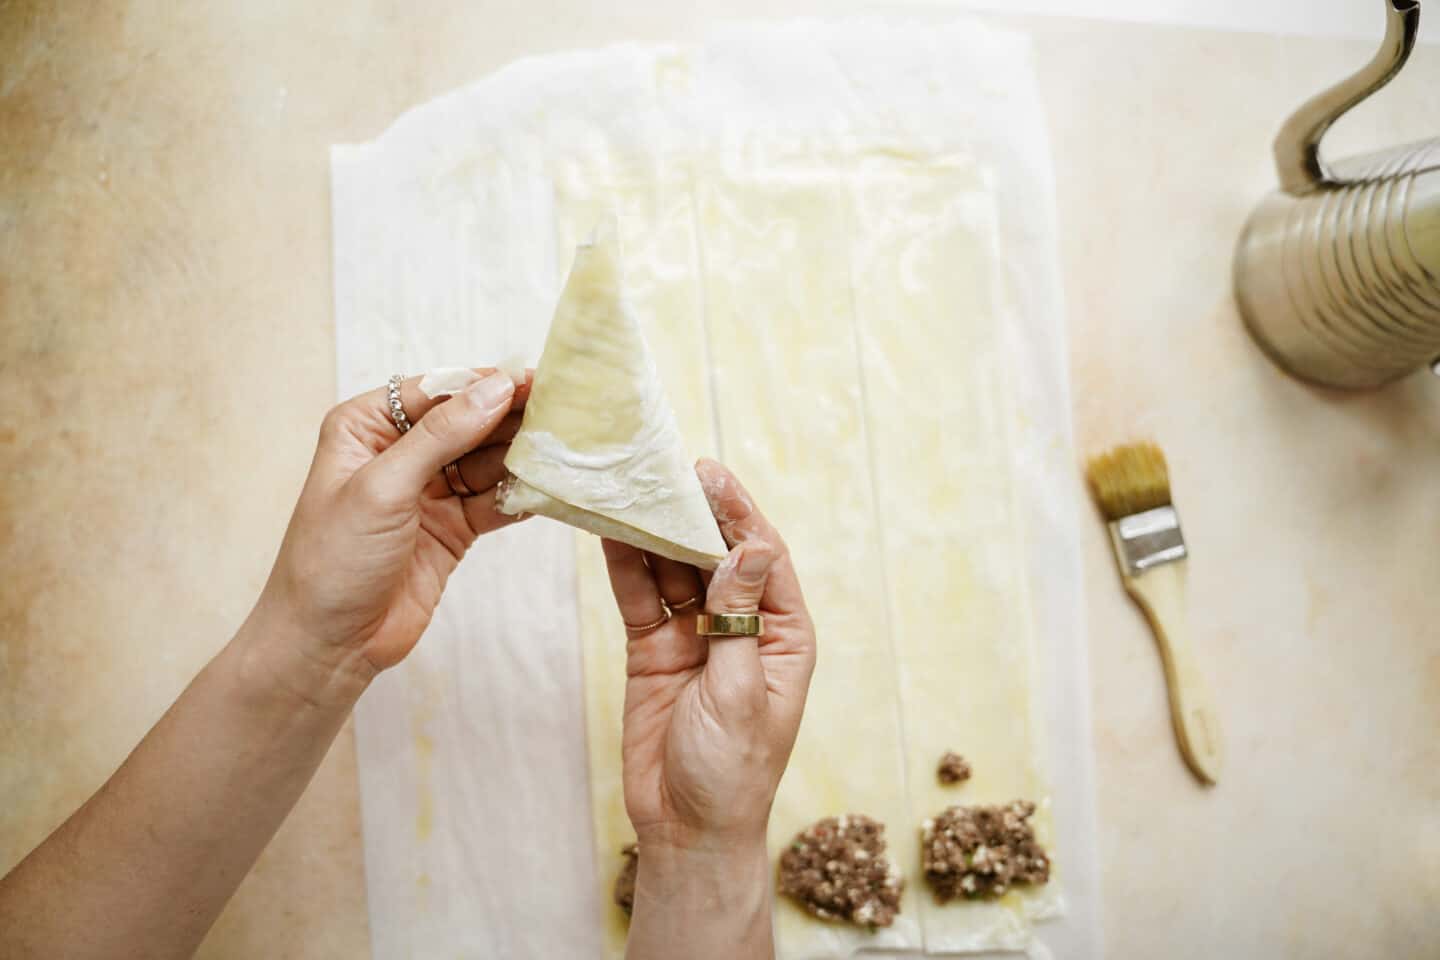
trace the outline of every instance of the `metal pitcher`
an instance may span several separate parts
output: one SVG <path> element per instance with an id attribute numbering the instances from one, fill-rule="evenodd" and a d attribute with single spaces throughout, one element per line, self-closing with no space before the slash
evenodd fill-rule
<path id="1" fill-rule="evenodd" d="M 1306 102 L 1283 125 L 1273 147 L 1281 187 L 1254 209 L 1240 238 L 1233 269 L 1236 294 L 1247 327 L 1263 349 L 1281 368 L 1302 379 L 1326 386 L 1369 389 L 1400 378 L 1440 357 L 1440 138 L 1330 165 L 1321 162 L 1318 145 L 1333 121 L 1386 84 L 1403 67 L 1417 39 L 1420 0 L 1385 0 L 1387 26 L 1384 40 L 1375 58 L 1356 74 Z"/>

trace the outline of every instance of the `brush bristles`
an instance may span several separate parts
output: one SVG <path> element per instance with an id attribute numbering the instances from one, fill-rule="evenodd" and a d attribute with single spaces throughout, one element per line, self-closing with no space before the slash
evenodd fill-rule
<path id="1" fill-rule="evenodd" d="M 1113 521 L 1172 503 L 1167 466 L 1163 452 L 1157 444 L 1147 442 L 1118 447 L 1090 459 L 1086 466 L 1086 474 L 1093 495 L 1107 521 Z"/>

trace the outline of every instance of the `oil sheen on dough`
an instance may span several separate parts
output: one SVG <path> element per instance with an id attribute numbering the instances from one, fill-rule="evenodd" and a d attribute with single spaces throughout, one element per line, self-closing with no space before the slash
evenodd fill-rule
<path id="1" fill-rule="evenodd" d="M 1041 841 L 1056 855 L 1047 782 L 1038 762 L 1041 740 L 1033 686 L 1034 637 L 1024 561 L 1024 527 L 1013 497 L 1018 485 L 1011 466 L 1012 382 L 996 297 L 999 252 L 993 196 L 981 171 L 962 161 L 910 170 L 886 157 L 860 162 L 853 181 L 856 201 L 854 276 L 855 309 L 887 572 L 888 612 L 898 660 L 904 708 L 912 837 L 920 822 L 950 805 L 1032 799 L 1039 806 L 1033 821 Z M 926 950 L 934 953 L 1031 947 L 1031 921 L 1058 913 L 1061 855 L 1050 884 L 1033 890 L 1014 889 L 998 901 L 936 903 L 928 894 L 921 899 Z M 958 789 L 938 784 L 935 762 L 946 749 L 959 750 L 973 765 L 973 777 Z"/>
<path id="2" fill-rule="evenodd" d="M 688 436 L 701 436 L 703 421 L 719 423 L 726 460 L 739 472 L 764 510 L 786 531 L 821 636 L 833 643 L 817 669 L 799 741 L 772 813 L 770 848 L 775 857 L 794 834 L 820 816 L 857 810 L 900 825 L 907 819 L 896 676 L 881 611 L 880 559 L 868 485 L 859 391 L 853 376 L 832 377 L 832 370 L 856 370 L 853 336 L 831 337 L 827 325 L 845 314 L 847 255 L 843 194 L 833 185 L 797 190 L 790 183 L 697 183 L 688 179 L 658 185 L 591 187 L 579 181 L 560 191 L 563 239 L 602 210 L 600 197 L 618 197 L 627 250 L 636 249 L 634 303 L 661 369 L 688 386 L 683 428 Z M 622 845 L 634 837 L 623 808 L 619 772 L 625 642 L 597 548 L 582 541 L 578 561 L 594 813 L 607 957 L 623 956 L 625 920 L 609 900 Z M 816 920 L 783 899 L 776 904 L 777 955 L 788 960 L 843 956 L 865 947 L 916 949 L 922 944 L 914 892 L 894 926 L 874 934 Z M 891 851 L 907 872 L 914 872 L 915 847 L 901 842 Z M 843 517 L 854 540 L 838 541 L 829 528 L 834 517 Z M 755 232 L 777 231 L 774 246 L 757 246 Z M 710 408 L 711 375 L 716 405 Z"/>
<path id="3" fill-rule="evenodd" d="M 537 513 L 683 562 L 712 570 L 727 550 L 696 477 L 649 350 L 624 293 L 620 243 L 614 218 L 605 216 L 589 242 L 577 246 L 519 429 L 504 462 L 515 479 L 507 483 L 496 507 L 507 514 Z"/>
<path id="4" fill-rule="evenodd" d="M 851 926 L 818 921 L 782 897 L 776 904 L 776 944 L 785 958 L 817 958 L 848 954 L 858 947 L 917 948 L 920 944 L 918 893 L 914 879 L 918 845 L 906 842 L 909 807 L 906 799 L 896 666 L 884 616 L 883 559 L 871 485 L 851 307 L 849 249 L 850 217 L 847 184 L 822 168 L 800 176 L 743 170 L 714 172 L 697 185 L 705 275 L 705 308 L 710 330 L 722 448 L 728 461 L 788 541 L 816 626 L 819 654 L 802 728 L 771 814 L 771 853 L 776 857 L 795 834 L 820 817 L 857 812 L 886 824 L 890 856 L 908 878 L 900 912 L 892 926 L 870 933 Z"/>
<path id="5" fill-rule="evenodd" d="M 615 201 L 640 290 L 627 290 L 673 396 L 685 396 L 685 435 L 703 436 L 706 417 L 717 426 L 716 445 L 789 540 L 816 622 L 822 648 L 802 730 L 772 814 L 770 845 L 774 857 L 797 831 L 821 816 L 860 811 L 886 822 L 891 856 L 906 875 L 907 891 L 895 925 L 875 933 L 816 920 L 782 899 L 775 905 L 778 955 L 786 960 L 843 956 L 864 948 L 966 950 L 1026 947 L 1031 919 L 1049 912 L 1045 899 L 1016 894 L 1001 903 L 933 905 L 918 872 L 918 824 L 947 801 L 996 799 L 1009 789 L 1045 802 L 1033 752 L 1025 599 L 1004 465 L 1008 462 L 1004 366 L 987 301 L 997 254 L 988 194 L 975 171 L 933 173 L 872 163 L 864 169 L 788 168 L 782 174 L 690 168 L 663 183 L 587 183 L 578 168 L 557 193 L 563 245 Z M 633 838 L 620 795 L 619 750 L 625 644 L 597 548 L 581 540 L 578 562 L 597 857 L 609 956 L 623 954 L 624 920 L 608 899 L 622 846 Z M 986 767 L 961 795 L 930 790 L 937 742 L 959 745 Z M 966 678 L 983 676 L 991 694 L 954 701 Z"/>
<path id="6" fill-rule="evenodd" d="M 599 190 L 575 167 L 567 167 L 558 172 L 557 211 L 561 249 L 583 236 L 598 219 L 617 212 L 625 258 L 626 293 L 649 345 L 681 432 L 697 455 L 716 456 L 701 311 L 694 216 L 686 180 L 609 182 Z M 624 916 L 610 898 L 623 846 L 635 838 L 624 807 L 620 765 L 627 637 L 617 614 L 598 539 L 580 536 L 577 540 L 577 570 L 581 640 L 583 654 L 587 742 L 604 956 L 613 960 L 623 957 L 627 925 Z"/>
<path id="7" fill-rule="evenodd" d="M 1036 675 L 1060 690 L 1057 730 L 1085 729 L 1073 592 L 1056 595 L 1079 568 L 1073 505 L 1054 502 L 1052 478 L 1071 463 L 1045 144 L 1023 40 L 969 21 L 890 22 L 873 18 L 846 24 L 764 24 L 713 35 L 697 48 L 621 48 L 524 61 L 403 117 L 379 142 L 335 152 L 337 349 L 342 396 L 375 386 L 392 372 L 519 353 L 534 363 L 574 247 L 608 211 L 618 213 L 631 300 L 690 453 L 719 455 L 737 469 L 792 542 L 811 604 L 825 608 L 815 692 L 776 810 L 772 850 L 813 817 L 862 807 L 882 818 L 911 888 L 892 946 L 939 949 L 1012 944 L 1026 917 L 1052 909 L 1054 891 L 985 909 L 932 909 L 915 868 L 918 819 L 950 800 L 1042 795 L 1047 765 L 1032 741 Z M 422 648 L 361 703 L 357 725 L 376 955 L 591 955 L 597 909 L 605 922 L 605 956 L 623 951 L 624 918 L 609 900 L 621 846 L 632 838 L 619 787 L 625 643 L 595 540 L 537 521 L 485 538 L 458 572 Z M 1071 776 L 1055 801 L 1067 846 L 1056 847 L 1057 879 L 1093 878 L 1087 766 L 1070 763 L 1089 748 L 1084 735 L 1061 734 L 1055 769 Z M 845 955 L 880 938 L 813 920 L 783 902 L 776 905 L 781 959 Z M 418 843 L 408 830 L 417 801 L 405 708 L 434 707 L 433 838 Z M 1011 457 L 1012 384 L 993 327 L 1025 327 L 1020 383 L 1031 427 L 1053 453 Z M 1004 496 L 1016 475 L 1046 550 L 1029 553 L 1034 585 L 1016 569 L 1014 511 Z M 977 777 L 959 793 L 929 796 L 940 741 L 976 759 Z M 567 711 L 578 679 L 569 659 L 572 610 L 582 649 L 587 764 L 575 754 L 581 726 Z M 1027 589 L 1044 598 L 1045 656 L 1028 664 Z M 998 738 L 954 739 L 951 724 L 990 724 L 999 706 L 1014 712 Z M 1003 310 L 978 295 L 998 263 L 1007 275 Z M 1009 671 L 993 693 L 968 688 L 987 682 L 969 661 Z M 1003 262 L 986 219 L 991 196 L 1002 212 Z M 579 812 L 582 780 L 590 786 L 590 830 Z M 472 771 L 477 743 L 497 765 Z M 554 624 L 541 632 L 536 612 L 555 608 Z M 942 508 L 944 538 L 924 534 Z M 961 159 L 982 157 L 993 183 Z M 1082 917 L 1082 942 L 1095 942 L 1093 922 Z"/>

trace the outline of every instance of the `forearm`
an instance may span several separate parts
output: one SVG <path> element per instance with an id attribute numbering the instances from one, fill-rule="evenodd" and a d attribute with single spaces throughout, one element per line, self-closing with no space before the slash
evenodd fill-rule
<path id="1" fill-rule="evenodd" d="M 679 848 L 665 844 L 641 844 L 635 899 L 626 952 L 627 960 L 667 960 L 682 955 L 691 960 L 769 960 L 773 955 L 768 856 L 762 840 L 714 849 Z"/>
<path id="2" fill-rule="evenodd" d="M 323 663 L 301 657 L 280 624 L 257 614 L 197 677 L 104 786 L 0 883 L 0 953 L 8 957 L 188 957 L 194 950 L 310 780 L 369 677 L 365 664 Z"/>

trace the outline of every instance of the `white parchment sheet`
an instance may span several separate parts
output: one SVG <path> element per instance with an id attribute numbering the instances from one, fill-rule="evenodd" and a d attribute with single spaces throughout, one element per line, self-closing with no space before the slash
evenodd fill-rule
<path id="1" fill-rule="evenodd" d="M 1048 789 L 1057 867 L 1053 894 L 1028 950 L 1068 958 L 1100 955 L 1088 685 L 1065 340 L 1048 146 L 1025 38 L 966 19 L 873 17 L 835 22 L 804 21 L 727 27 L 693 47 L 620 47 L 525 60 L 405 114 L 375 142 L 332 149 L 338 383 L 341 398 L 432 367 L 537 359 L 577 232 L 591 213 L 617 206 L 632 235 L 652 307 L 646 331 L 676 358 L 710 381 L 726 363 L 724 306 L 748 303 L 744 257 L 764 258 L 768 244 L 803 266 L 805 243 L 837 254 L 812 271 L 816 290 L 849 285 L 833 324 L 859 362 L 817 382 L 824 397 L 848 398 L 852 379 L 884 375 L 889 359 L 911 357 L 902 318 L 886 313 L 884 268 L 917 311 L 926 307 L 927 258 L 959 241 L 936 226 L 936 240 L 896 233 L 885 203 L 902 196 L 917 222 L 962 228 L 987 291 L 961 338 L 942 338 L 961 354 L 947 369 L 981 401 L 1013 492 L 1019 590 L 1026 595 L 1037 753 Z M 577 533 L 537 519 L 480 541 L 454 576 L 432 626 L 408 661 L 379 678 L 356 712 L 371 931 L 375 957 L 594 957 L 607 951 L 599 883 L 616 851 L 596 849 L 586 720 L 577 583 Z M 743 406 L 714 401 L 712 381 L 703 400 L 668 382 L 683 428 L 691 415 L 694 452 L 727 454 L 744 441 Z M 866 939 L 819 926 L 807 942 L 782 934 L 782 956 L 840 956 Z M 757 350 L 779 371 L 790 361 L 786 346 L 828 344 L 826 327 L 776 330 Z M 912 507 L 883 469 L 874 472 L 875 519 Z M 918 949 L 917 910 L 881 944 Z M 913 844 L 914 823 L 890 825 L 891 846 Z M 738 451 L 753 459 L 785 439 L 770 425 L 769 442 Z M 693 307 L 694 336 L 673 327 Z M 966 197 L 943 213 L 951 182 Z M 902 475 L 903 487 L 925 490 L 926 477 Z M 803 305 L 809 288 L 798 282 L 786 295 Z"/>

